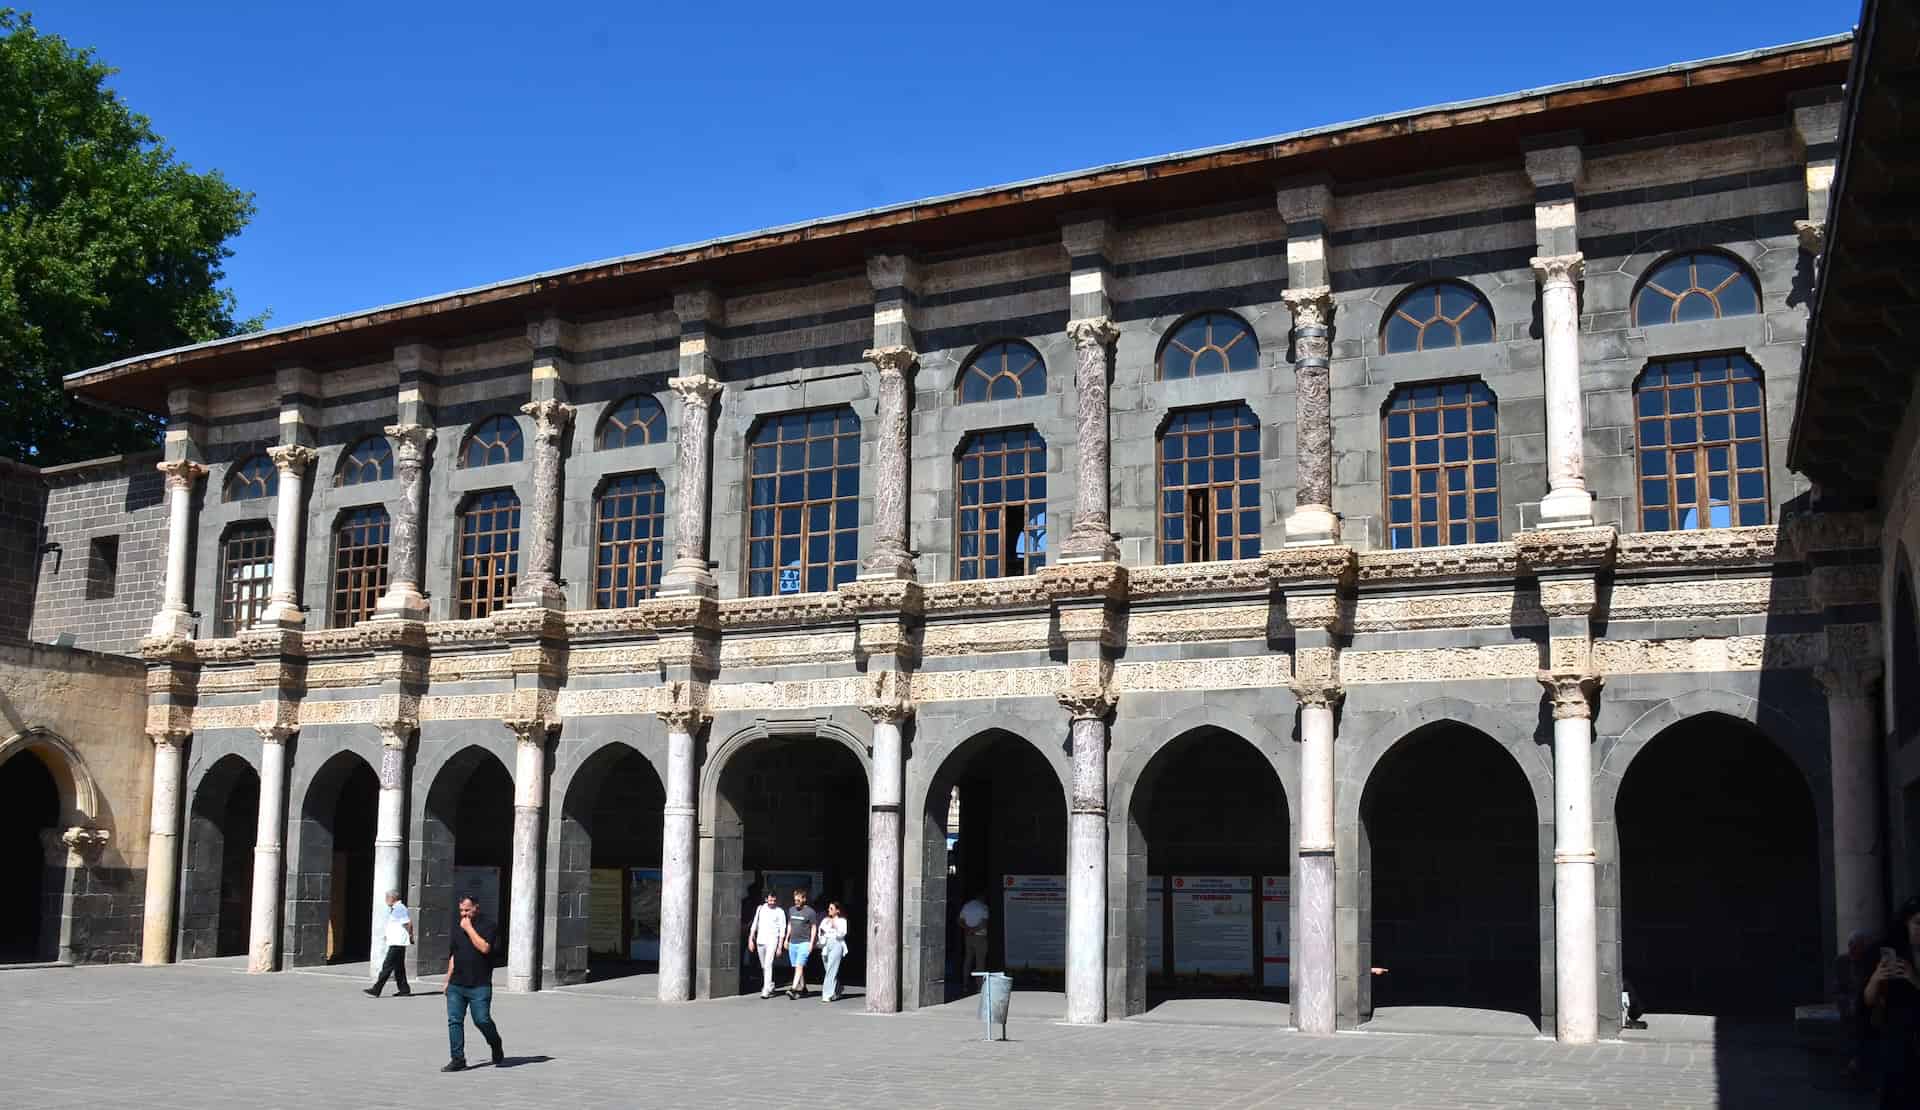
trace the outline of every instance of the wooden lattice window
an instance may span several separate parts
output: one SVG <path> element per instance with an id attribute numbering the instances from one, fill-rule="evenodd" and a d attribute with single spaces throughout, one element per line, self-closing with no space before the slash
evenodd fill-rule
<path id="1" fill-rule="evenodd" d="M 596 502 L 595 606 L 599 608 L 625 608 L 654 595 L 661 579 L 664 551 L 664 484 L 656 475 L 649 473 L 614 477 L 605 484 Z"/>
<path id="2" fill-rule="evenodd" d="M 1744 355 L 1731 354 L 1666 360 L 1649 364 L 1635 385 L 1641 524 L 1643 530 L 1656 531 L 1766 524 L 1770 515 L 1762 374 Z"/>
<path id="3" fill-rule="evenodd" d="M 858 421 L 851 409 L 842 407 L 768 417 L 756 427 L 751 438 L 748 585 L 751 596 L 826 591 L 853 579 L 857 570 L 860 433 Z"/>
<path id="4" fill-rule="evenodd" d="M 274 560 L 272 530 L 264 521 L 233 525 L 222 538 L 218 633 L 223 636 L 231 636 L 251 626 L 267 609 L 271 597 Z"/>
<path id="5" fill-rule="evenodd" d="M 520 521 L 520 501 L 511 490 L 494 490 L 476 494 L 468 499 L 459 516 L 459 548 L 456 583 L 456 617 L 463 620 L 484 617 L 509 601 L 517 580 Z"/>
<path id="6" fill-rule="evenodd" d="M 346 627 L 373 616 L 376 604 L 386 587 L 391 522 L 385 509 L 377 505 L 348 510 L 338 518 L 334 531 L 333 544 L 331 623 L 334 627 Z"/>
<path id="7" fill-rule="evenodd" d="M 499 415 L 487 419 L 473 428 L 464 441 L 460 458 L 462 467 L 471 468 L 521 461 L 523 454 L 523 445 L 518 423 L 511 416 Z"/>
<path id="8" fill-rule="evenodd" d="M 1256 557 L 1260 552 L 1260 427 L 1252 411 L 1240 403 L 1174 413 L 1159 442 L 1161 562 L 1174 563 Z"/>
<path id="9" fill-rule="evenodd" d="M 960 376 L 960 402 L 965 403 L 1044 395 L 1046 391 L 1046 373 L 1044 361 L 1036 350 L 1026 342 L 1002 341 L 985 346 L 969 359 Z"/>
<path id="10" fill-rule="evenodd" d="M 1633 318 L 1636 326 L 1708 320 L 1728 316 L 1753 314 L 1759 311 L 1758 287 L 1747 270 L 1732 258 L 1712 251 L 1677 255 L 1660 264 L 1645 280 L 1633 299 Z"/>
<path id="11" fill-rule="evenodd" d="M 1045 565 L 1047 549 L 1046 441 L 1030 427 L 1010 430 L 978 433 L 967 438 L 957 462 L 958 506 L 956 556 L 958 576 L 962 580 L 1031 574 Z"/>
<path id="12" fill-rule="evenodd" d="M 1250 327 L 1238 317 L 1229 313 L 1209 312 L 1191 317 L 1176 327 L 1163 346 L 1160 358 L 1160 374 L 1163 379 L 1180 379 L 1254 369 L 1258 364 L 1259 354 L 1258 343 Z"/>
<path id="13" fill-rule="evenodd" d="M 394 472 L 393 452 L 389 441 L 383 436 L 371 436 L 359 441 L 343 454 L 336 475 L 335 486 L 342 487 L 392 479 Z"/>
<path id="14" fill-rule="evenodd" d="M 277 471 L 270 459 L 263 454 L 252 456 L 232 467 L 224 486 L 223 501 L 234 502 L 270 497 L 277 495 Z"/>
<path id="15" fill-rule="evenodd" d="M 1386 512 L 1389 546 L 1395 549 L 1492 542 L 1500 538 L 1500 500 L 1498 484 L 1497 406 L 1493 393 L 1480 381 L 1462 381 L 1401 387 L 1392 394 L 1382 418 L 1387 467 Z"/>
<path id="16" fill-rule="evenodd" d="M 1382 329 L 1382 351 L 1389 354 L 1451 348 L 1488 343 L 1493 340 L 1494 322 L 1491 308 L 1476 290 L 1456 282 L 1436 282 L 1415 287 L 1402 294 L 1388 311 Z"/>
<path id="17" fill-rule="evenodd" d="M 627 398 L 609 411 L 602 423 L 599 439 L 600 449 L 611 449 L 664 442 L 666 432 L 666 418 L 663 408 L 654 398 L 644 395 L 636 395 Z"/>

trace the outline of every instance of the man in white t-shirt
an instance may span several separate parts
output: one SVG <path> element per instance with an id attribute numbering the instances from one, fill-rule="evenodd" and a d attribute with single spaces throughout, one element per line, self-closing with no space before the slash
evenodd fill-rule
<path id="1" fill-rule="evenodd" d="M 971 986 L 972 972 L 987 970 L 988 926 L 990 911 L 984 900 L 977 896 L 968 900 L 960 909 L 958 919 L 963 941 L 963 956 L 962 979 Z"/>
<path id="2" fill-rule="evenodd" d="M 776 893 L 769 889 L 762 904 L 757 908 L 747 930 L 747 944 L 757 957 L 762 967 L 764 983 L 760 998 L 771 998 L 774 990 L 774 963 L 785 939 L 787 928 L 787 913 L 780 907 Z"/>
<path id="3" fill-rule="evenodd" d="M 384 927 L 386 950 L 384 961 L 375 984 L 363 992 L 370 996 L 378 998 L 390 975 L 396 980 L 396 996 L 404 997 L 410 994 L 405 965 L 406 960 L 413 937 L 413 927 L 408 909 L 402 901 L 398 891 L 388 891 L 385 896 L 387 911 Z"/>

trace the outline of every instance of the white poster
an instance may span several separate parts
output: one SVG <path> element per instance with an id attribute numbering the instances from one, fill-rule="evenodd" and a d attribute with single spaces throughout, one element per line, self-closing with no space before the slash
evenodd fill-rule
<path id="1" fill-rule="evenodd" d="M 1252 877 L 1174 876 L 1171 884 L 1175 974 L 1224 978 L 1251 979 L 1253 974 L 1253 950 Z"/>
<path id="2" fill-rule="evenodd" d="M 1148 876 L 1145 900 L 1145 910 L 1147 918 L 1144 939 L 1146 951 L 1146 963 L 1149 974 L 1160 975 L 1165 973 L 1164 921 L 1165 917 L 1165 876 Z"/>
<path id="3" fill-rule="evenodd" d="M 1266 876 L 1263 881 L 1262 898 L 1262 987 L 1287 988 L 1289 984 L 1290 879 L 1286 876 Z"/>
<path id="4" fill-rule="evenodd" d="M 1021 969 L 1064 971 L 1066 947 L 1067 880 L 1065 876 L 1007 875 L 1004 881 L 1001 921 L 1006 970 Z"/>

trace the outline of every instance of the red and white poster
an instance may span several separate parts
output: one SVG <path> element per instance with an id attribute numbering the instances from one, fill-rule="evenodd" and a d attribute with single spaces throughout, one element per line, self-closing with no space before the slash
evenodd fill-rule
<path id="1" fill-rule="evenodd" d="M 1251 980 L 1254 974 L 1253 915 L 1253 879 L 1249 876 L 1176 876 L 1172 878 L 1171 892 L 1173 916 L 1174 966 L 1175 974 L 1230 979 Z"/>
<path id="2" fill-rule="evenodd" d="M 1067 886 L 1066 876 L 1007 875 L 1003 881 L 1001 923 L 1006 969 L 1065 971 Z"/>
<path id="3" fill-rule="evenodd" d="M 1261 983 L 1263 987 L 1288 988 L 1289 982 L 1290 877 L 1286 876 L 1267 876 L 1263 878 L 1262 899 L 1262 970 Z"/>

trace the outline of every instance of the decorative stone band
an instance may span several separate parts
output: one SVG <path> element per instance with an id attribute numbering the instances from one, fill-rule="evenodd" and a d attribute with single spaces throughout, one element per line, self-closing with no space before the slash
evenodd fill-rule
<path id="1" fill-rule="evenodd" d="M 909 374 L 917 367 L 918 354 L 912 348 L 900 345 L 893 345 L 864 350 L 862 357 L 873 364 L 883 376 L 899 376 Z"/>
<path id="2" fill-rule="evenodd" d="M 539 440 L 551 443 L 557 441 L 570 424 L 574 413 L 574 407 L 558 400 L 547 399 L 528 402 L 521 406 L 521 411 L 533 419 L 535 426 L 535 436 Z"/>
<path id="3" fill-rule="evenodd" d="M 720 395 L 724 387 L 720 380 L 704 375 L 670 377 L 667 386 L 680 396 L 684 404 L 703 409 L 708 408 Z"/>
<path id="4" fill-rule="evenodd" d="M 1581 280 L 1584 272 L 1584 255 L 1579 252 L 1563 255 L 1531 258 L 1530 265 L 1544 288 L 1573 284 Z"/>
<path id="5" fill-rule="evenodd" d="M 1514 541 L 1520 565 L 1529 570 L 1599 568 L 1615 564 L 1619 540 L 1617 529 L 1610 525 L 1593 527 L 1573 528 L 1518 533 Z"/>
<path id="6" fill-rule="evenodd" d="M 1594 674 L 1557 674 L 1543 671 L 1537 676 L 1552 699 L 1554 720 L 1590 718 L 1592 714 L 1592 698 L 1604 681 L 1601 676 Z"/>
<path id="7" fill-rule="evenodd" d="M 165 484 L 169 490 L 191 490 L 195 482 L 208 473 L 207 467 L 197 462 L 187 459 L 177 459 L 156 463 L 156 469 L 165 476 Z"/>
<path id="8" fill-rule="evenodd" d="M 318 452 L 313 448 L 300 445 L 285 445 L 267 448 L 267 454 L 280 474 L 304 474 L 318 458 Z"/>

